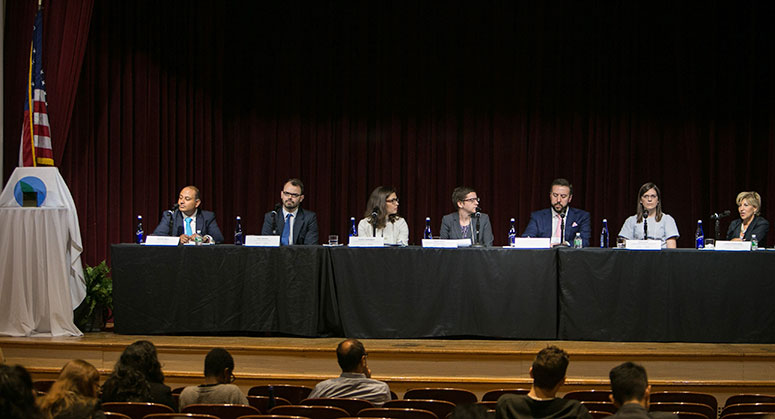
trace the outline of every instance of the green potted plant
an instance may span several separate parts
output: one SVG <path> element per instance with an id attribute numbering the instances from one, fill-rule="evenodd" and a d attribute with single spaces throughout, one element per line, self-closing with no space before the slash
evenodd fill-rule
<path id="1" fill-rule="evenodd" d="M 74 316 L 74 321 L 77 327 L 83 332 L 92 331 L 99 331 L 104 327 L 110 311 L 113 309 L 112 286 L 112 279 L 110 276 L 110 270 L 104 260 L 101 263 L 93 267 L 86 265 L 84 272 L 84 281 L 86 288 L 86 295 L 82 303 L 75 309 Z"/>

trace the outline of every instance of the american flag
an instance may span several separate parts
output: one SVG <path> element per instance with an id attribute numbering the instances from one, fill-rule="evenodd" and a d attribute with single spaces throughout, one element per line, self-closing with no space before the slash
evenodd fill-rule
<path id="1" fill-rule="evenodd" d="M 42 67 L 42 8 L 39 7 L 35 19 L 30 54 L 27 92 L 24 107 L 24 120 L 22 129 L 19 159 L 19 166 L 36 166 L 40 165 L 53 166 L 54 162 L 47 108 L 44 75 Z"/>

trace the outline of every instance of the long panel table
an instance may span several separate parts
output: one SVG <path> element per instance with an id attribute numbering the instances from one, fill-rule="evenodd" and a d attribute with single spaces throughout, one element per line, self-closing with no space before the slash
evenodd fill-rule
<path id="1" fill-rule="evenodd" d="M 717 252 L 689 250 L 635 251 L 616 249 L 572 249 L 522 250 L 491 248 L 487 249 L 365 248 L 298 246 L 278 248 L 254 248 L 228 245 L 163 247 L 112 245 L 116 332 L 130 334 L 226 333 L 245 334 L 269 332 L 301 336 L 345 336 L 365 338 L 473 337 L 618 341 L 658 341 L 775 343 L 775 252 Z"/>

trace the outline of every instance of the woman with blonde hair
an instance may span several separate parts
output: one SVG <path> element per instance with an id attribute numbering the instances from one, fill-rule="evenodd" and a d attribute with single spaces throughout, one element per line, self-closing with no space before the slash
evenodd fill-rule
<path id="1" fill-rule="evenodd" d="M 61 371 L 59 376 L 47 394 L 40 401 L 40 408 L 45 418 L 58 419 L 93 419 L 105 417 L 97 397 L 99 386 L 99 374 L 95 367 L 86 361 L 77 359 L 68 362 Z"/>
<path id="2" fill-rule="evenodd" d="M 736 201 L 740 218 L 732 221 L 727 232 L 727 240 L 738 241 L 750 241 L 755 234 L 759 247 L 765 247 L 766 237 L 768 233 L 769 225 L 767 220 L 760 216 L 761 202 L 761 196 L 755 191 L 739 192 Z"/>

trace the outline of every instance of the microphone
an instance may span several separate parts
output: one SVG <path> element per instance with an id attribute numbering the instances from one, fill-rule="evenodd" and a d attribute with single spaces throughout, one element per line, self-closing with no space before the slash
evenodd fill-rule
<path id="1" fill-rule="evenodd" d="M 560 212 L 561 222 L 560 228 L 561 234 L 561 243 L 567 243 L 567 240 L 565 240 L 565 223 L 566 211 L 567 207 Z"/>
<path id="2" fill-rule="evenodd" d="M 730 210 L 726 210 L 720 213 L 716 213 L 712 214 L 710 218 L 713 220 L 718 220 L 722 218 L 724 218 L 730 215 L 731 213 L 731 211 Z"/>
<path id="3" fill-rule="evenodd" d="M 168 222 L 169 230 L 169 235 L 172 236 L 176 234 L 173 234 L 174 214 L 179 208 L 179 203 L 175 203 L 170 210 L 166 210 L 169 215 L 169 224 Z"/>
<path id="4" fill-rule="evenodd" d="M 475 217 L 479 218 L 481 215 L 481 209 L 478 205 L 475 210 Z"/>
<path id="5" fill-rule="evenodd" d="M 377 222 L 378 214 L 380 210 L 379 207 L 375 206 L 372 211 L 370 217 L 371 219 L 370 224 L 372 224 L 373 237 L 376 237 Z"/>
<path id="6" fill-rule="evenodd" d="M 376 219 L 378 217 L 379 209 L 378 207 L 374 207 L 371 214 L 371 218 Z"/>
<path id="7" fill-rule="evenodd" d="M 648 212 L 645 207 L 646 206 L 641 204 L 642 208 L 643 215 L 644 233 L 644 240 L 648 240 L 648 226 L 647 224 Z"/>
<path id="8" fill-rule="evenodd" d="M 277 203 L 274 207 L 275 208 L 271 211 L 272 215 L 272 234 L 275 235 L 277 234 L 277 218 L 280 213 L 281 207 L 281 203 Z"/>

